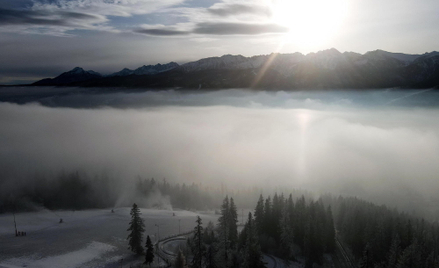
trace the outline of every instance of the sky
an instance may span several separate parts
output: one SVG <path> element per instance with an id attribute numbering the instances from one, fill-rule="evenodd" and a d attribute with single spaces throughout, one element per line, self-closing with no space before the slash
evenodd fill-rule
<path id="1" fill-rule="evenodd" d="M 341 52 L 350 51 L 361 53 L 378 49 L 413 54 L 420 54 L 437 50 L 439 43 L 439 15 L 439 2 L 435 0 L 305 0 L 119 0 L 0 0 L 0 84 L 12 84 L 32 82 L 45 77 L 54 77 L 77 66 L 107 74 L 126 68 L 134 69 L 144 65 L 171 62 L 184 63 L 206 57 L 219 56 L 226 54 L 240 54 L 246 56 L 269 54 L 273 52 L 289 53 L 300 52 L 305 54 L 335 47 Z"/>

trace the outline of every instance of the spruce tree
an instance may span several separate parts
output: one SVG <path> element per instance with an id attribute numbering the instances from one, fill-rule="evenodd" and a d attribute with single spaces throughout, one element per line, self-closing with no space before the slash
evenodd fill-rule
<path id="1" fill-rule="evenodd" d="M 288 200 L 286 202 L 287 207 L 288 205 L 288 210 L 290 218 L 290 223 L 293 223 L 294 222 L 295 212 L 294 204 L 292 196 L 292 194 L 290 194 Z"/>
<path id="2" fill-rule="evenodd" d="M 335 251 L 335 230 L 333 218 L 332 213 L 331 206 L 328 206 L 326 213 L 327 219 L 326 225 L 325 240 L 326 252 L 329 253 L 334 253 Z"/>
<path id="3" fill-rule="evenodd" d="M 263 233 L 264 227 L 264 221 L 265 223 L 264 214 L 264 200 L 262 194 L 261 194 L 257 203 L 254 214 L 255 219 L 254 219 L 257 230 L 259 235 L 260 235 Z"/>
<path id="4" fill-rule="evenodd" d="M 149 236 L 148 234 L 146 241 L 145 249 L 146 248 L 145 260 L 144 264 L 149 264 L 150 266 L 154 259 L 154 250 L 153 245 Z"/>
<path id="5" fill-rule="evenodd" d="M 261 268 L 266 266 L 262 260 L 262 254 L 260 246 L 256 228 L 251 212 L 249 212 L 248 220 L 244 229 L 246 233 L 246 240 L 243 255 L 244 259 L 242 267 L 247 268 Z"/>
<path id="6" fill-rule="evenodd" d="M 270 196 L 268 196 L 265 202 L 264 209 L 264 233 L 266 234 L 270 234 L 269 230 L 272 228 L 272 209 L 271 200 Z"/>
<path id="7" fill-rule="evenodd" d="M 142 243 L 144 228 L 144 224 L 143 220 L 140 216 L 140 211 L 137 205 L 134 203 L 132 208 L 130 212 L 131 218 L 131 220 L 129 224 L 129 229 L 128 227 L 127 231 L 131 231 L 128 236 L 127 238 L 129 245 L 128 249 L 139 255 L 143 254 L 143 248 L 141 244 Z"/>
<path id="8" fill-rule="evenodd" d="M 238 221 L 237 217 L 237 208 L 234 202 L 233 198 L 230 198 L 229 213 L 229 220 L 228 224 L 229 232 L 229 239 L 231 248 L 234 248 L 236 245 L 238 237 L 237 224 Z"/>
<path id="9" fill-rule="evenodd" d="M 215 256 L 217 252 L 215 243 L 213 243 L 209 246 L 208 246 L 206 251 L 205 258 L 205 268 L 216 268 L 218 267 L 215 260 Z"/>
<path id="10" fill-rule="evenodd" d="M 228 196 L 226 196 L 221 207 L 221 215 L 218 220 L 219 229 L 218 227 L 219 234 L 218 236 L 219 244 L 218 253 L 219 257 L 218 259 L 220 263 L 219 266 L 222 267 L 229 267 L 230 248 L 229 233 L 230 229 L 229 228 L 230 216 L 229 201 Z"/>
<path id="11" fill-rule="evenodd" d="M 203 236 L 202 238 L 203 232 L 202 221 L 200 217 L 198 215 L 196 220 L 197 226 L 193 229 L 195 230 L 193 242 L 192 247 L 193 258 L 192 259 L 191 267 L 196 268 L 201 268 L 202 266 L 202 261 L 204 254 L 205 249 L 204 251 Z"/>
<path id="12" fill-rule="evenodd" d="M 280 238 L 280 249 L 282 257 L 286 259 L 287 261 L 290 259 L 291 255 L 291 249 L 293 242 L 293 231 L 290 217 L 288 207 L 285 205 L 282 211 L 280 222 L 280 229 L 281 233 Z"/>
<path id="13" fill-rule="evenodd" d="M 282 202 L 280 197 L 275 193 L 272 204 L 272 210 L 271 217 L 270 221 L 271 221 L 269 232 L 270 236 L 275 239 L 276 243 L 279 243 L 280 239 L 280 234 L 279 230 L 280 230 L 279 226 L 281 214 L 283 206 Z"/>
<path id="14" fill-rule="evenodd" d="M 387 262 L 387 267 L 392 268 L 396 268 L 401 252 L 402 252 L 400 244 L 401 244 L 401 241 L 398 234 L 396 234 L 392 240 L 391 246 L 388 253 Z"/>
<path id="15" fill-rule="evenodd" d="M 294 234 L 294 239 L 297 244 L 303 249 L 305 248 L 305 240 L 304 242 L 306 223 L 306 204 L 304 196 L 302 194 L 302 197 L 296 201 L 295 208 L 295 220 L 293 221 L 294 227 L 293 226 Z"/>

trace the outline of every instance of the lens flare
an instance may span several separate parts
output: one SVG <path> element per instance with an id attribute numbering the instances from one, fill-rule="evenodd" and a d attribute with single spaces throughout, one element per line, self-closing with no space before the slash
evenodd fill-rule
<path id="1" fill-rule="evenodd" d="M 341 28 L 342 24 L 347 12 L 347 4 L 346 0 L 273 0 L 273 19 L 275 23 L 288 27 L 290 30 L 289 39 L 294 42 L 309 43 L 323 42 L 334 37 Z"/>

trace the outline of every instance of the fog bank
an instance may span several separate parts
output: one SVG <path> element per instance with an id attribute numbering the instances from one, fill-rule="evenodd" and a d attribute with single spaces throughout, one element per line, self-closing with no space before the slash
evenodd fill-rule
<path id="1" fill-rule="evenodd" d="M 35 104 L 18 105 L 0 102 L 0 168 L 2 175 L 0 183 L 4 186 L 10 183 L 18 176 L 40 172 L 56 172 L 60 170 L 82 170 L 94 174 L 106 172 L 122 180 L 134 180 L 138 174 L 144 177 L 165 178 L 177 182 L 200 182 L 206 184 L 248 187 L 256 184 L 263 187 L 285 186 L 308 189 L 319 192 L 327 192 L 355 195 L 377 201 L 400 205 L 438 201 L 433 199 L 439 190 L 439 123 L 436 108 L 428 108 L 382 105 L 371 108 L 346 98 L 328 101 L 308 98 L 294 98 L 290 95 L 272 95 L 274 100 L 270 104 L 254 101 L 262 97 L 251 93 L 231 91 L 235 104 L 223 100 L 224 105 L 143 105 L 122 109 L 105 107 L 93 109 L 50 108 Z M 167 92 L 182 103 L 204 98 L 208 99 L 209 95 L 182 95 Z"/>

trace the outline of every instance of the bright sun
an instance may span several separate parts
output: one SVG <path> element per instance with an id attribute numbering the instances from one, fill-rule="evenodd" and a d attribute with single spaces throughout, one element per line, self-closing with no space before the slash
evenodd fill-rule
<path id="1" fill-rule="evenodd" d="M 273 14 L 273 19 L 275 23 L 288 27 L 290 30 L 289 39 L 303 43 L 320 43 L 326 41 L 334 36 L 340 28 L 346 15 L 346 0 L 272 0 Z"/>

